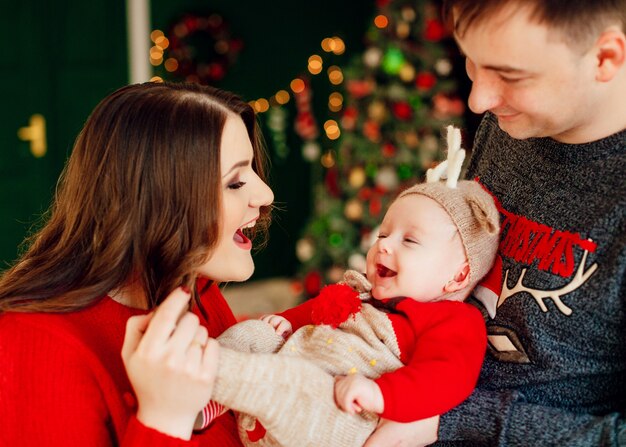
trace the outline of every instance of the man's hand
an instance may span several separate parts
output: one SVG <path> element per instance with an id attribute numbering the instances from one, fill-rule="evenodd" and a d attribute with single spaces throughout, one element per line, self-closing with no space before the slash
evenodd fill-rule
<path id="1" fill-rule="evenodd" d="M 429 418 L 407 423 L 403 423 L 382 419 L 380 420 L 377 428 L 368 439 L 363 447 L 420 447 L 429 445 L 437 441 L 438 435 L 439 415 Z"/>

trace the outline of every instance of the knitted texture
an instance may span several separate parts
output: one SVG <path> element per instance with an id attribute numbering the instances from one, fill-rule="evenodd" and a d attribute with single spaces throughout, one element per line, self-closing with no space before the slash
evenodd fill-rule
<path id="1" fill-rule="evenodd" d="M 219 417 L 207 430 L 193 435 L 190 441 L 171 437 L 143 425 L 135 417 L 137 401 L 127 377 L 120 354 L 127 320 L 132 316 L 147 312 L 124 306 L 107 297 L 82 310 L 68 313 L 2 313 L 0 319 L 0 446 L 34 447 L 39 446 L 113 446 L 128 447 L 141 446 L 162 447 L 205 446 L 236 447 L 241 445 L 237 435 L 236 421 L 231 413 Z M 200 319 L 211 334 L 217 335 L 236 322 L 217 286 L 212 286 L 201 298 L 208 315 L 208 320 Z"/>
<path id="2" fill-rule="evenodd" d="M 486 357 L 478 387 L 465 403 L 440 417 L 439 439 L 455 445 L 546 446 L 626 446 L 626 345 L 625 341 L 626 309 L 626 129 L 590 143 L 567 144 L 548 138 L 513 139 L 500 129 L 496 115 L 487 112 L 477 133 L 466 178 L 478 178 L 497 200 L 503 219 L 502 242 L 498 253 L 502 260 L 502 293 L 495 297 L 492 317 L 487 316 L 482 303 L 476 305 L 484 311 L 490 337 L 508 337 L 513 346 L 502 352 L 491 347 Z"/>
<path id="3" fill-rule="evenodd" d="M 435 182 L 418 184 L 404 191 L 399 195 L 398 199 L 414 194 L 420 194 L 430 198 L 439 204 L 449 215 L 459 232 L 466 254 L 470 268 L 468 289 L 472 289 L 489 271 L 493 263 L 498 246 L 499 236 L 499 213 L 492 197 L 476 181 L 460 181 L 454 189 L 441 182 Z"/>
<path id="4" fill-rule="evenodd" d="M 297 330 L 285 343 L 268 324 L 258 321 L 243 322 L 226 331 L 219 339 L 222 348 L 217 378 L 212 399 L 240 412 L 239 419 L 240 436 L 244 445 L 261 447 L 272 446 L 293 447 L 314 446 L 353 447 L 362 446 L 376 426 L 379 417 L 367 412 L 352 416 L 340 410 L 334 402 L 334 376 L 359 373 L 373 379 L 403 366 L 399 359 L 400 352 L 393 328 L 386 314 L 363 302 L 360 311 L 347 319 L 336 329 L 328 325 L 309 325 Z M 256 419 L 246 414 L 256 415 L 268 433 L 255 443 L 248 434 L 256 425 Z M 258 348 L 267 349 L 268 354 L 259 353 Z"/>

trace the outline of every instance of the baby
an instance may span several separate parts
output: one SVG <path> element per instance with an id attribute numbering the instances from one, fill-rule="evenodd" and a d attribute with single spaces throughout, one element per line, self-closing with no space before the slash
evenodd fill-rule
<path id="1" fill-rule="evenodd" d="M 476 181 L 457 181 L 464 156 L 458 130 L 448 128 L 448 159 L 427 174 L 428 182 L 411 187 L 400 194 L 385 214 L 377 240 L 367 253 L 367 277 L 352 271 L 346 272 L 342 283 L 325 287 L 319 296 L 285 312 L 238 324 L 220 336 L 220 365 L 212 399 L 238 412 L 240 436 L 246 446 L 361 446 L 376 427 L 379 417 L 402 422 L 409 422 L 444 413 L 459 404 L 471 394 L 478 378 L 486 347 L 486 332 L 482 316 L 476 308 L 463 302 L 491 267 L 497 250 L 499 231 L 499 214 L 492 198 Z M 447 182 L 438 181 L 446 170 Z"/>

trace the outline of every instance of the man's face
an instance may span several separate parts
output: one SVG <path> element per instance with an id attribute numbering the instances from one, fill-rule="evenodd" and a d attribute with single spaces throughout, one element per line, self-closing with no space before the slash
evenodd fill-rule
<path id="1" fill-rule="evenodd" d="M 500 128 L 516 139 L 524 139 L 532 137 L 551 137 L 561 142 L 572 143 L 584 142 L 586 134 L 593 125 L 594 116 L 601 105 L 598 84 L 595 80 L 596 57 L 591 47 L 585 49 L 566 44 L 560 31 L 530 20 L 528 8 L 518 7 L 513 4 L 474 24 L 461 35 L 456 35 L 457 42 L 465 55 L 467 73 L 473 84 L 469 100 L 469 108 L 478 115 L 490 111 L 497 116 Z"/>

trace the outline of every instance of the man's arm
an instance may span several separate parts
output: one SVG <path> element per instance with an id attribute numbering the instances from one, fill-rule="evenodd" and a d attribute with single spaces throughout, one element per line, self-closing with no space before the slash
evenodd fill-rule
<path id="1" fill-rule="evenodd" d="M 523 394 L 512 391 L 491 391 L 477 389 L 463 404 L 440 417 L 438 441 L 464 441 L 469 444 L 522 446 L 528 445 L 599 446 L 626 446 L 626 423 L 623 411 L 600 416 L 574 413 L 557 408 L 542 406 L 525 402 Z"/>

